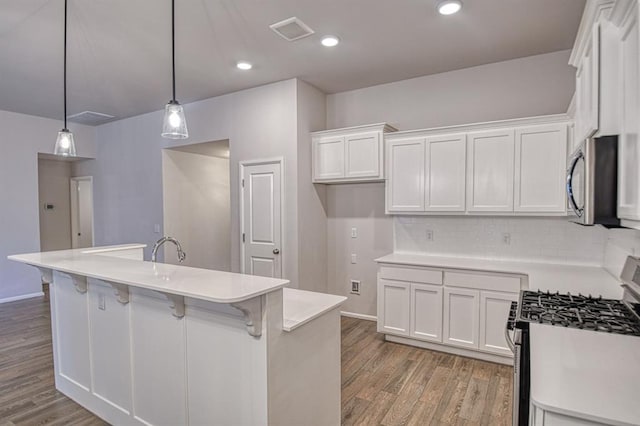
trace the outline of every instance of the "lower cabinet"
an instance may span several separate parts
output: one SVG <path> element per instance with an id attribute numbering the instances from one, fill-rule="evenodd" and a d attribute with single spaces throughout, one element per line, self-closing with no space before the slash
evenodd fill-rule
<path id="1" fill-rule="evenodd" d="M 384 279 L 380 279 L 378 283 L 378 298 L 377 303 L 378 319 L 377 328 L 378 332 L 387 333 L 404 336 L 409 336 L 410 332 L 410 284 L 405 282 L 395 281 Z"/>
<path id="2" fill-rule="evenodd" d="M 451 288 L 445 287 L 444 292 L 444 341 L 450 345 L 478 349 L 479 316 L 479 291 L 460 288 Z"/>
<path id="3" fill-rule="evenodd" d="M 443 290 L 442 286 L 426 284 L 411 284 L 410 295 L 410 333 L 411 337 L 427 341 L 442 342 L 442 328 Z"/>
<path id="4" fill-rule="evenodd" d="M 379 269 L 377 310 L 378 315 L 377 330 L 381 333 L 408 338 L 404 343 L 408 343 L 412 340 L 426 342 L 416 345 L 436 344 L 445 351 L 450 347 L 449 351 L 470 356 L 477 352 L 479 358 L 502 361 L 513 356 L 505 340 L 505 328 L 509 313 L 511 302 L 518 299 L 522 277 L 507 275 L 489 275 L 485 273 L 473 273 L 411 268 L 396 268 L 385 265 Z M 425 346 L 434 349 L 439 347 Z"/>

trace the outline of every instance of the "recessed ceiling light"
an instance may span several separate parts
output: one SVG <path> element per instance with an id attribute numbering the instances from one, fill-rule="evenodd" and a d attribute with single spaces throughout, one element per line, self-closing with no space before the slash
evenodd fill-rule
<path id="1" fill-rule="evenodd" d="M 442 0 L 437 5 L 437 9 L 440 14 L 445 15 L 451 15 L 456 13 L 461 10 L 462 6 L 462 2 L 459 0 Z"/>
<path id="2" fill-rule="evenodd" d="M 321 42 L 323 46 L 328 47 L 333 47 L 338 45 L 340 41 L 338 37 L 334 36 L 326 36 L 322 38 Z"/>
<path id="3" fill-rule="evenodd" d="M 237 66 L 238 69 L 243 70 L 248 70 L 252 69 L 253 65 L 250 63 L 246 61 L 239 61 L 236 66 Z"/>

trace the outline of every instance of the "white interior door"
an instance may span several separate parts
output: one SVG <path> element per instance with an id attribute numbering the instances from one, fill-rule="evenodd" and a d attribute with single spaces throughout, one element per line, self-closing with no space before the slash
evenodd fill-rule
<path id="1" fill-rule="evenodd" d="M 78 178 L 71 178 L 70 185 L 71 198 L 72 248 L 84 248 L 94 246 L 93 203 L 93 186 L 91 177 L 80 177 Z"/>
<path id="2" fill-rule="evenodd" d="M 242 231 L 243 253 L 242 272 L 248 274 L 280 278 L 282 274 L 281 219 L 281 162 L 250 164 L 242 165 L 242 208 L 243 222 Z"/>

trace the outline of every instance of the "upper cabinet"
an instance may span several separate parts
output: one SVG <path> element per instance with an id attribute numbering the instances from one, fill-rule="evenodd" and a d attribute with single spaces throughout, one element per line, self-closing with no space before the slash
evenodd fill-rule
<path id="1" fill-rule="evenodd" d="M 384 147 L 384 133 L 397 130 L 385 123 L 324 131 L 312 133 L 313 183 L 339 183 L 380 181 L 384 179 L 384 163 L 383 159 Z"/>
<path id="2" fill-rule="evenodd" d="M 566 215 L 564 189 L 569 121 L 566 116 L 550 116 L 474 125 L 461 126 L 458 132 L 450 132 L 456 128 L 448 128 L 449 134 L 440 129 L 417 131 L 397 132 L 386 136 L 386 161 L 387 165 L 386 208 L 388 214 L 418 213 L 427 214 L 442 214 L 553 215 Z"/>
<path id="3" fill-rule="evenodd" d="M 483 131 L 469 133 L 468 152 L 467 196 L 468 208 L 469 212 L 508 212 L 513 211 L 514 183 L 513 175 L 514 169 L 514 130 L 510 128 L 495 130 Z"/>

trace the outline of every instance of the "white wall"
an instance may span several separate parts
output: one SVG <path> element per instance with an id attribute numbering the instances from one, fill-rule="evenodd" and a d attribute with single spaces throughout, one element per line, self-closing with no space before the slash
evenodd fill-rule
<path id="1" fill-rule="evenodd" d="M 38 159 L 39 218 L 40 230 L 40 250 L 45 251 L 71 249 L 71 215 L 70 192 L 70 179 L 72 175 L 72 162 Z M 44 203 L 54 205 L 53 210 L 45 210 Z"/>
<path id="2" fill-rule="evenodd" d="M 176 150 L 163 150 L 163 185 L 164 229 L 165 233 L 178 239 L 188 256 L 182 265 L 202 268 L 227 271 L 231 270 L 230 191 L 230 182 L 229 159 Z M 164 260 L 168 263 L 178 264 L 175 246 L 166 243 Z"/>
<path id="3" fill-rule="evenodd" d="M 297 84 L 297 127 L 298 149 L 298 220 L 299 230 L 298 237 L 300 276 L 299 288 L 314 291 L 327 292 L 327 226 L 326 197 L 327 189 L 325 185 L 316 185 L 312 184 L 311 161 L 311 155 L 312 149 L 310 132 L 326 129 L 326 95 L 314 87 L 298 79 Z"/>
<path id="4" fill-rule="evenodd" d="M 605 246 L 609 232 L 602 226 L 586 227 L 569 222 L 567 218 L 539 218 L 517 217 L 506 218 L 494 217 L 417 217 L 394 217 L 394 227 L 396 251 L 416 252 L 497 259 L 508 259 L 578 263 L 602 265 Z M 510 244 L 505 244 L 502 240 L 506 233 L 510 236 Z M 427 240 L 427 230 L 432 230 L 433 240 Z"/>
<path id="5" fill-rule="evenodd" d="M 574 90 L 575 70 L 568 65 L 569 51 L 562 51 L 416 78 L 327 96 L 327 118 L 329 128 L 334 128 L 380 122 L 388 122 L 401 130 L 417 129 L 566 112 Z"/>
<path id="6" fill-rule="evenodd" d="M 94 192 L 96 208 L 96 245 L 142 242 L 151 245 L 162 235 L 154 233 L 154 224 L 163 225 L 162 178 L 162 148 L 220 140 L 229 140 L 230 147 L 231 195 L 231 244 L 232 250 L 231 269 L 238 272 L 240 267 L 239 172 L 239 161 L 284 157 L 284 234 L 282 251 L 285 277 L 291 280 L 294 287 L 298 285 L 298 174 L 296 108 L 296 80 L 294 79 L 242 91 L 185 105 L 190 136 L 188 140 L 176 141 L 161 138 L 160 133 L 163 110 L 102 125 L 97 128 L 98 148 L 97 160 L 82 165 L 78 172 L 94 176 Z M 146 260 L 150 258 L 150 246 L 145 253 Z"/>
<path id="7" fill-rule="evenodd" d="M 393 249 L 393 231 L 392 218 L 385 215 L 384 200 L 384 183 L 374 183 L 370 184 L 328 185 L 327 193 L 328 215 L 328 285 L 330 293 L 349 296 L 341 310 L 372 315 L 376 315 L 376 282 L 377 266 L 374 259 L 390 253 Z M 361 280 L 361 295 L 350 294 L 350 279 Z M 351 227 L 357 228 L 357 238 L 351 238 Z M 357 254 L 357 264 L 351 264 L 351 253 Z"/>
<path id="8" fill-rule="evenodd" d="M 565 112 L 573 94 L 575 70 L 568 65 L 569 51 L 562 51 L 396 82 L 327 96 L 327 128 L 334 128 L 381 122 L 388 122 L 401 130 L 416 129 L 560 113 Z M 329 291 L 349 298 L 342 310 L 371 315 L 376 315 L 375 300 L 376 266 L 373 259 L 393 251 L 393 219 L 384 215 L 384 185 L 380 184 L 333 185 L 327 191 L 328 221 Z M 400 246 L 423 251 L 447 250 L 464 254 L 469 251 L 448 231 L 456 228 L 451 223 L 465 223 L 474 235 L 483 236 L 485 242 L 491 245 L 501 229 L 508 229 L 513 222 L 508 219 L 487 219 L 491 225 L 490 230 L 474 219 L 455 218 L 429 223 L 436 235 L 435 247 L 422 244 L 414 244 L 402 233 L 407 230 L 395 228 L 402 240 Z M 586 231 L 584 237 L 578 228 L 567 231 L 569 225 L 560 223 L 561 219 L 550 219 L 563 234 L 568 232 L 571 239 L 579 234 L 578 242 L 586 239 L 592 247 L 586 256 L 588 261 L 602 257 L 604 241 L 600 231 Z M 361 296 L 349 294 L 348 279 L 362 279 Z M 554 247 L 556 237 L 548 234 L 550 239 L 533 244 L 539 251 L 546 247 Z M 526 246 L 515 233 L 511 248 Z M 510 252 L 496 245 L 491 248 L 497 256 Z M 358 226 L 358 240 L 351 239 L 350 229 Z M 350 261 L 350 253 L 357 254 L 358 264 L 352 265 Z M 423 232 L 416 224 L 416 232 Z M 416 219 L 419 224 L 424 219 Z"/>
<path id="9" fill-rule="evenodd" d="M 0 159 L 0 201 L 2 205 L 0 212 L 0 234 L 2 238 L 0 242 L 0 300 L 41 292 L 41 282 L 39 274 L 34 268 L 8 261 L 6 257 L 12 254 L 40 251 L 38 176 L 38 153 L 52 153 L 57 133 L 63 125 L 60 121 L 31 116 L 4 111 L 0 111 L 0 128 L 4 129 Z M 74 133 L 79 157 L 94 157 L 96 152 L 95 130 L 90 127 L 71 124 L 69 129 Z"/>

